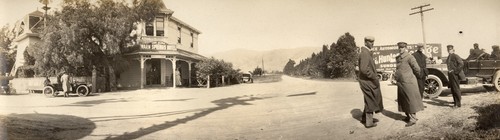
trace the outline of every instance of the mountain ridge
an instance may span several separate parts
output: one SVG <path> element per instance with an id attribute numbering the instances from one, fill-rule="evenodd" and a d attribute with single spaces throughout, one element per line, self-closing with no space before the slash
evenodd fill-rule
<path id="1" fill-rule="evenodd" d="M 264 61 L 264 70 L 269 72 L 274 71 L 282 71 L 287 62 L 291 59 L 295 61 L 297 65 L 300 60 L 307 59 L 305 58 L 311 57 L 312 53 L 317 53 L 321 51 L 322 47 L 298 47 L 294 48 L 281 48 L 270 50 L 263 50 L 265 51 L 257 50 L 253 50 L 244 48 L 240 48 L 221 52 L 215 53 L 207 56 L 209 57 L 213 57 L 217 59 L 221 59 L 225 61 L 233 64 L 233 69 L 241 69 L 242 72 L 253 71 L 257 67 L 262 68 L 262 61 Z"/>

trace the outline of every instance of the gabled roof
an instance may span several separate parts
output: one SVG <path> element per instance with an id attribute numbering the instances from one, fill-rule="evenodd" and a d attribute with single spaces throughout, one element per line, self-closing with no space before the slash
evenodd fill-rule
<path id="1" fill-rule="evenodd" d="M 38 10 L 35 11 L 28 14 L 30 16 L 36 16 L 43 17 L 44 13 Z"/>
<path id="2" fill-rule="evenodd" d="M 196 33 L 201 34 L 201 31 L 200 31 L 186 23 L 178 19 L 173 16 L 171 16 L 170 19 L 171 19 L 176 22 L 177 22 L 183 26 L 184 27 L 186 27 L 194 31 L 194 32 L 198 32 Z"/>

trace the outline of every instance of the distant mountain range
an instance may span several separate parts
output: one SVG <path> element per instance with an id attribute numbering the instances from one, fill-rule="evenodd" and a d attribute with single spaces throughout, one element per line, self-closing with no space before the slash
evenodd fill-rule
<path id="1" fill-rule="evenodd" d="M 213 57 L 217 59 L 221 59 L 225 61 L 225 62 L 229 62 L 233 64 L 233 68 L 238 69 L 242 69 L 240 70 L 244 72 L 253 71 L 257 67 L 262 68 L 262 61 L 264 61 L 264 70 L 269 72 L 274 71 L 282 71 L 285 65 L 288 61 L 290 59 L 294 60 L 297 64 L 303 59 L 310 57 L 313 52 L 316 53 L 320 52 L 322 48 L 320 47 L 299 47 L 301 48 L 296 48 L 278 49 L 266 51 L 260 51 L 244 49 L 238 49 L 222 52 L 216 53 L 212 55 L 208 55 L 209 57 Z"/>

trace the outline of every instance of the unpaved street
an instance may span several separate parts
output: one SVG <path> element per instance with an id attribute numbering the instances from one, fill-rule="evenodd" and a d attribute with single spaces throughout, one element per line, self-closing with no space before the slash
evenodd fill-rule
<path id="1" fill-rule="evenodd" d="M 396 87 L 386 82 L 381 82 L 385 111 L 374 116 L 380 120 L 376 128 L 366 129 L 358 120 L 363 108 L 363 96 L 356 81 L 346 81 L 309 80 L 284 76 L 282 81 L 273 83 L 260 83 L 236 85 L 209 89 L 203 88 L 150 89 L 104 93 L 93 96 L 62 98 L 64 97 L 48 98 L 39 94 L 0 96 L 0 115 L 11 116 L 26 114 L 37 116 L 50 115 L 73 116 L 60 118 L 60 123 L 78 118 L 85 120 L 86 124 L 73 124 L 77 125 L 88 126 L 89 130 L 77 132 L 68 130 L 53 131 L 60 134 L 58 138 L 111 139 L 258 139 L 377 139 L 404 129 L 405 122 L 398 120 L 403 118 L 404 113 L 397 112 L 396 93 Z M 434 101 L 426 100 L 426 110 L 417 114 L 421 122 L 432 116 L 432 110 L 438 108 L 448 108 L 448 106 Z M 453 102 L 452 97 L 439 97 L 439 102 Z M 463 96 L 464 100 L 467 100 L 467 96 Z M 3 133 L 10 131 L 3 129 Z M 466 102 L 463 107 L 468 107 Z"/>

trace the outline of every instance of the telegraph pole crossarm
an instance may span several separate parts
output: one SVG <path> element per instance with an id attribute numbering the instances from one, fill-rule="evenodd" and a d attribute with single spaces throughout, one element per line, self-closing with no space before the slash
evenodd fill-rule
<path id="1" fill-rule="evenodd" d="M 427 4 L 419 6 L 412 8 L 411 9 L 411 10 L 415 10 L 418 9 L 419 11 L 414 12 L 409 14 L 409 15 L 420 14 L 421 18 L 422 30 L 423 38 L 423 43 L 425 48 L 426 44 L 425 32 L 424 19 L 424 14 L 422 13 L 429 11 L 434 10 L 434 8 L 426 9 L 424 11 L 424 7 L 430 6 L 430 4 Z"/>

